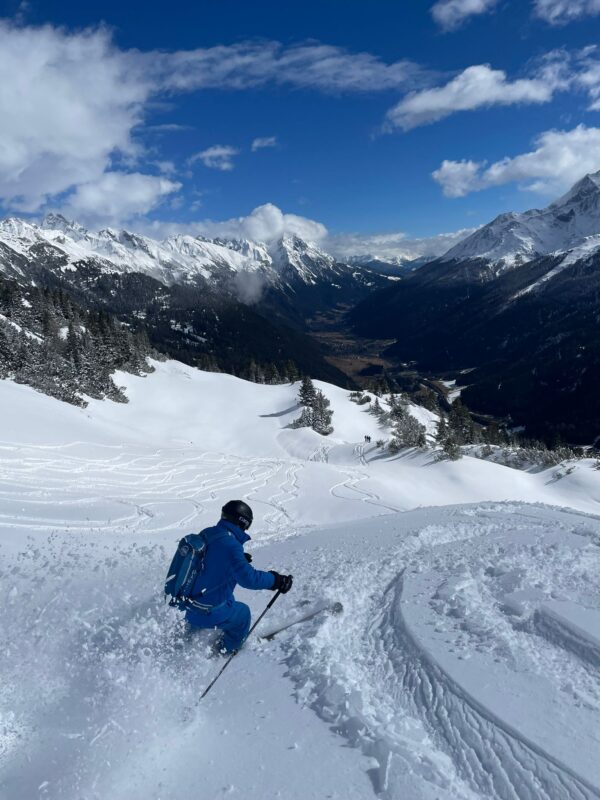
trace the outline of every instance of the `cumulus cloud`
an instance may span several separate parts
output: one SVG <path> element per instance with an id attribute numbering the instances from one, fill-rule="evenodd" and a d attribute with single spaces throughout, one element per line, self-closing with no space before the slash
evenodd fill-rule
<path id="1" fill-rule="evenodd" d="M 278 141 L 276 136 L 270 136 L 268 137 L 258 137 L 254 139 L 251 145 L 252 152 L 262 149 L 267 148 L 272 148 L 277 146 Z"/>
<path id="2" fill-rule="evenodd" d="M 477 162 L 470 160 L 453 161 L 451 160 L 444 160 L 440 168 L 432 173 L 434 179 L 442 186 L 444 194 L 449 197 L 462 197 L 479 188 L 484 188 L 479 186 L 481 168 L 485 166 L 484 162 Z"/>
<path id="3" fill-rule="evenodd" d="M 463 161 L 445 161 L 433 174 L 434 179 L 441 185 L 445 194 L 450 197 L 461 197 L 473 192 L 508 183 L 516 183 L 529 190 L 545 194 L 557 193 L 568 188 L 586 173 L 600 170 L 600 128 L 591 128 L 580 125 L 569 131 L 550 130 L 541 134 L 535 141 L 535 150 L 510 158 L 505 158 L 488 166 L 485 162 Z"/>
<path id="4" fill-rule="evenodd" d="M 250 214 L 221 221 L 208 219 L 199 220 L 188 223 L 174 223 L 159 221 L 137 224 L 137 229 L 156 237 L 164 237 L 176 234 L 202 235 L 209 238 L 248 239 L 261 242 L 269 243 L 286 234 L 296 235 L 308 242 L 321 243 L 327 235 L 327 229 L 322 223 L 297 215 L 285 213 L 275 205 L 268 203 L 255 208 Z"/>
<path id="5" fill-rule="evenodd" d="M 472 16 L 480 15 L 488 12 L 494 9 L 498 5 L 498 0 L 438 0 L 432 8 L 431 12 L 434 19 L 442 28 L 447 31 L 454 30 L 459 27 Z"/>
<path id="6" fill-rule="evenodd" d="M 223 171 L 231 171 L 234 167 L 233 158 L 241 152 L 236 148 L 224 145 L 214 145 L 194 155 L 189 159 L 189 163 L 192 164 L 201 161 L 206 167 Z"/>
<path id="7" fill-rule="evenodd" d="M 600 14 L 600 0 L 534 0 L 534 11 L 535 15 L 552 25 L 562 25 L 574 20 L 588 16 L 592 16 Z"/>
<path id="8" fill-rule="evenodd" d="M 152 88 L 144 76 L 131 67 L 129 57 L 114 48 L 107 31 L 100 29 L 69 34 L 49 26 L 38 28 L 20 28 L 0 21 L 0 201 L 18 211 L 37 211 L 47 199 L 81 184 L 96 180 L 109 168 L 114 155 L 136 157 L 137 148 L 132 138 L 132 131 L 142 120 L 144 107 Z"/>
<path id="9" fill-rule="evenodd" d="M 129 220 L 138 215 L 145 214 L 157 207 L 165 197 L 179 190 L 181 184 L 166 178 L 137 173 L 127 173 L 114 171 L 105 173 L 95 180 L 78 185 L 62 209 L 66 214 L 84 222 L 102 220 L 106 222 L 115 223 Z"/>
<path id="10" fill-rule="evenodd" d="M 67 195 L 82 187 L 101 185 L 100 178 L 106 173 L 127 169 L 135 173 L 154 172 L 137 134 L 143 129 L 146 112 L 157 97 L 204 89 L 243 89 L 274 85 L 285 85 L 332 93 L 383 91 L 422 84 L 426 73 L 407 59 L 388 63 L 369 53 L 356 53 L 314 41 L 290 47 L 274 41 L 249 42 L 177 52 L 122 50 L 115 45 L 107 28 L 100 27 L 74 32 L 48 25 L 36 27 L 0 20 L 0 202 L 7 210 L 34 213 L 51 203 L 69 203 Z M 198 156 L 211 168 L 231 170 L 236 149 L 216 145 Z M 182 129 L 167 121 L 150 129 L 156 133 Z M 255 139 L 254 150 L 273 145 L 275 136 Z M 87 188 L 79 193 L 78 200 L 88 192 Z"/>
<path id="11" fill-rule="evenodd" d="M 438 121 L 460 111 L 471 111 L 482 107 L 548 103 L 557 90 L 568 86 L 569 78 L 564 61 L 552 53 L 533 77 L 510 81 L 504 71 L 492 69 L 489 65 L 478 65 L 469 67 L 443 86 L 410 93 L 386 114 L 387 128 L 399 128 L 406 130 Z"/>
<path id="12" fill-rule="evenodd" d="M 442 254 L 472 233 L 474 229 L 467 229 L 424 238 L 412 239 L 402 232 L 369 234 L 353 233 L 330 234 L 322 223 L 300 216 L 285 213 L 274 204 L 266 204 L 256 208 L 248 215 L 221 221 L 206 219 L 188 223 L 173 223 L 155 220 L 151 222 L 139 220 L 133 224 L 136 229 L 155 238 L 165 238 L 174 234 L 202 235 L 208 238 L 249 239 L 269 244 L 286 234 L 293 234 L 316 244 L 341 260 L 354 256 L 372 256 L 386 260 L 403 259 L 410 260 L 422 257 L 434 257 Z M 257 283 L 249 282 L 239 288 L 246 298 L 253 297 L 261 289 Z"/>

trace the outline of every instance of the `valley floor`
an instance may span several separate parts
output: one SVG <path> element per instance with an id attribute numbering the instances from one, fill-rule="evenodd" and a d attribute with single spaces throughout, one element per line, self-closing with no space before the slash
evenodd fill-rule
<path id="1" fill-rule="evenodd" d="M 362 444 L 364 435 L 380 436 L 375 420 L 337 388 L 322 385 L 334 408 L 335 433 L 329 438 L 284 426 L 297 415 L 294 386 L 263 387 L 166 363 L 147 379 L 119 375 L 132 401 L 127 405 L 93 402 L 82 411 L 8 382 L 0 382 L 0 576 L 4 600 L 0 612 L 4 644 L 0 659 L 0 798 L 171 800 L 193 797 L 294 798 L 464 798 L 554 800 L 600 797 L 599 734 L 600 688 L 600 475 L 590 462 L 578 462 L 573 473 L 558 478 L 553 470 L 528 474 L 467 457 L 458 463 L 434 463 L 431 454 L 408 453 L 392 459 Z M 292 627 L 271 642 L 251 640 L 201 705 L 196 700 L 219 665 L 207 657 L 207 635 L 187 639 L 180 618 L 162 603 L 162 581 L 178 537 L 213 522 L 224 500 L 244 496 L 257 512 L 252 549 L 256 566 L 294 573 L 294 591 L 279 599 L 260 628 L 264 632 L 324 601 L 342 601 L 345 611 Z M 258 614 L 271 594 L 238 592 Z"/>

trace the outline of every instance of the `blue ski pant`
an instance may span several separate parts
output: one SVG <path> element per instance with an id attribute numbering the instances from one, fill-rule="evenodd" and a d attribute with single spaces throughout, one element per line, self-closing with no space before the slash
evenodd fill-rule
<path id="1" fill-rule="evenodd" d="M 249 632 L 251 619 L 251 613 L 249 607 L 244 603 L 235 600 L 231 608 L 231 612 L 226 619 L 216 624 L 207 617 L 205 626 L 201 624 L 201 618 L 195 617 L 193 623 L 188 620 L 193 627 L 202 628 L 219 628 L 223 633 L 223 638 L 222 645 L 227 652 L 232 652 L 241 648 Z"/>
<path id="2" fill-rule="evenodd" d="M 251 613 L 249 607 L 244 603 L 235 600 L 233 605 L 231 615 L 224 621 L 216 626 L 223 631 L 223 646 L 227 652 L 232 652 L 241 648 L 249 632 L 251 619 Z"/>

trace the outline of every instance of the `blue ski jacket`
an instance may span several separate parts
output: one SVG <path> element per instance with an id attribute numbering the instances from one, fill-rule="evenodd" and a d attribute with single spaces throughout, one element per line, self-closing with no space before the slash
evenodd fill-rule
<path id="1" fill-rule="evenodd" d="M 250 536 L 233 523 L 221 519 L 216 526 L 202 530 L 207 542 L 207 547 L 204 559 L 204 568 L 195 581 L 191 596 L 198 597 L 201 603 L 211 607 L 211 611 L 206 611 L 191 607 L 186 612 L 186 618 L 190 624 L 202 627 L 212 627 L 229 618 L 234 601 L 234 590 L 237 584 L 250 590 L 272 589 L 276 580 L 272 573 L 254 569 L 245 558 L 243 545 L 250 540 Z"/>

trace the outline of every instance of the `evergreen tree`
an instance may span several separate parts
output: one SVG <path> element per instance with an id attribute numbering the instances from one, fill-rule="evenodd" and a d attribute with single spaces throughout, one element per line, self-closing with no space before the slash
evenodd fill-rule
<path id="1" fill-rule="evenodd" d="M 311 380 L 308 376 L 304 376 L 302 379 L 298 395 L 299 403 L 306 407 L 312 407 L 316 396 L 316 390 Z"/>
<path id="2" fill-rule="evenodd" d="M 254 359 L 251 359 L 247 372 L 247 379 L 252 382 L 257 382 L 258 368 L 256 363 Z"/>
<path id="3" fill-rule="evenodd" d="M 312 406 L 313 417 L 312 422 L 313 430 L 322 435 L 328 435 L 333 432 L 332 420 L 333 412 L 330 408 L 330 401 L 325 397 L 321 391 L 317 391 Z"/>
<path id="4" fill-rule="evenodd" d="M 476 440 L 475 426 L 470 413 L 466 406 L 459 400 L 457 400 L 452 404 L 448 420 L 448 426 L 453 434 L 454 438 L 459 445 L 473 444 Z"/>
<path id="5" fill-rule="evenodd" d="M 427 444 L 425 427 L 420 423 L 412 415 L 407 413 L 396 421 L 392 431 L 392 438 L 388 446 L 389 452 L 396 453 L 405 448 L 410 448 L 415 447 L 424 448 Z"/>
<path id="6" fill-rule="evenodd" d="M 458 443 L 451 432 L 448 434 L 442 445 L 443 452 L 447 459 L 454 461 L 462 458 L 462 452 Z"/>
<path id="7" fill-rule="evenodd" d="M 273 362 L 267 366 L 265 373 L 265 379 L 267 383 L 272 385 L 281 383 L 281 377 L 279 371 L 277 367 Z"/>
<path id="8" fill-rule="evenodd" d="M 407 404 L 406 400 L 394 394 L 390 395 L 390 407 L 389 416 L 392 421 L 403 419 L 408 413 L 406 409 Z"/>
<path id="9" fill-rule="evenodd" d="M 379 419 L 382 422 L 386 416 L 386 413 L 381 405 L 378 397 L 377 396 L 373 402 L 372 402 L 370 407 L 369 412 Z"/>
<path id="10" fill-rule="evenodd" d="M 285 376 L 288 382 L 294 383 L 298 380 L 300 376 L 296 365 L 294 361 L 290 359 L 286 362 L 285 369 Z"/>
<path id="11" fill-rule="evenodd" d="M 436 441 L 439 445 L 444 440 L 447 434 L 448 429 L 446 420 L 445 415 L 441 414 L 437 422 Z"/>
<path id="12" fill-rule="evenodd" d="M 152 353 L 145 335 L 136 335 L 127 327 L 105 313 L 97 314 L 83 310 L 62 290 L 41 290 L 34 286 L 22 287 L 15 282 L 0 277 L 0 313 L 13 321 L 14 325 L 0 321 L 0 375 L 31 386 L 36 389 L 70 403 L 85 405 L 82 395 L 122 401 L 126 399 L 123 393 L 114 383 L 112 375 L 117 368 L 138 373 L 151 371 L 145 358 Z"/>
<path id="13" fill-rule="evenodd" d="M 449 426 L 443 414 L 438 421 L 436 436 L 436 442 L 441 448 L 441 454 L 437 458 L 446 458 L 450 460 L 459 460 L 462 456 L 460 446 L 456 439 L 454 432 Z"/>
<path id="14" fill-rule="evenodd" d="M 66 342 L 65 354 L 73 363 L 75 370 L 79 370 L 81 366 L 80 345 L 80 341 L 77 335 L 72 321 L 70 321 L 68 327 Z"/>
<path id="15" fill-rule="evenodd" d="M 303 407 L 300 417 L 299 417 L 290 424 L 290 427 L 295 429 L 299 428 L 308 427 L 313 427 L 313 412 L 312 408 L 307 407 Z"/>

